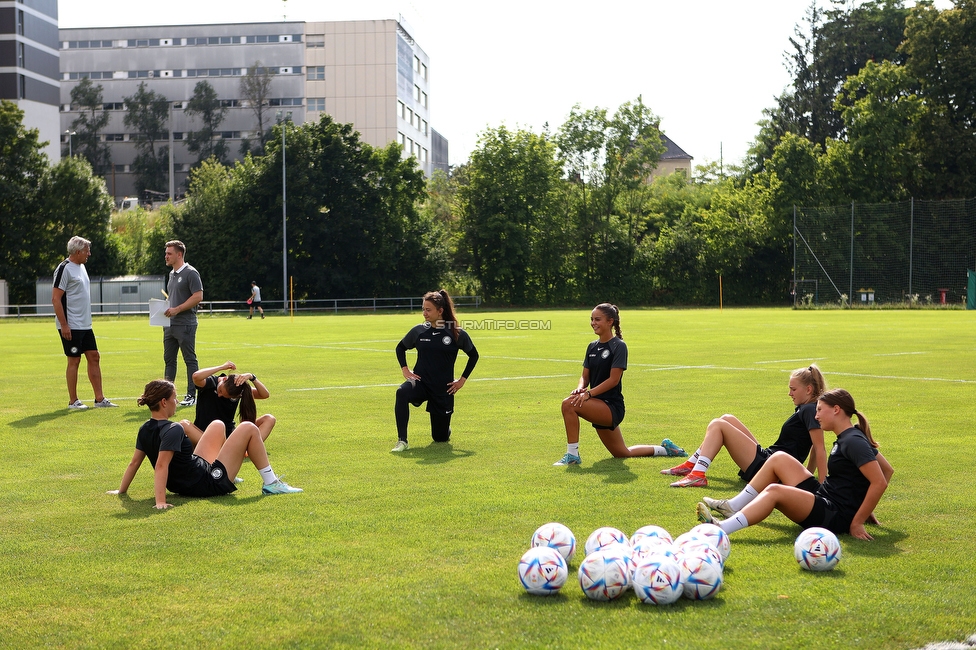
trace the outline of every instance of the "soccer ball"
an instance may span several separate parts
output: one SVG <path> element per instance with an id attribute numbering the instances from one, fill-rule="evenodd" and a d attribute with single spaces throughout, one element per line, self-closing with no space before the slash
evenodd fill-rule
<path id="1" fill-rule="evenodd" d="M 518 568 L 518 573 L 521 584 L 529 594 L 538 595 L 551 595 L 556 593 L 566 582 L 568 575 L 568 567 L 561 554 L 555 549 L 545 546 L 530 548 L 521 558 Z"/>
<path id="2" fill-rule="evenodd" d="M 625 560 L 628 573 L 628 577 L 632 578 L 636 565 L 637 559 L 634 554 L 633 549 L 627 544 L 613 543 L 600 550 L 608 555 L 619 556 Z"/>
<path id="3" fill-rule="evenodd" d="M 723 573 L 721 568 L 703 555 L 693 553 L 682 555 L 680 563 L 681 579 L 684 597 L 693 600 L 706 600 L 714 597 L 720 589 L 723 581 Z"/>
<path id="4" fill-rule="evenodd" d="M 676 560 L 677 554 L 674 548 L 671 544 L 660 538 L 647 536 L 635 542 L 632 547 L 634 562 L 639 563 L 644 559 L 653 554 L 657 554 L 664 555 Z"/>
<path id="5" fill-rule="evenodd" d="M 547 546 L 556 550 L 560 553 L 566 562 L 569 562 L 575 554 L 576 540 L 570 529 L 562 524 L 553 522 L 545 524 L 537 529 L 533 534 L 531 540 L 531 546 L 536 547 Z"/>
<path id="6" fill-rule="evenodd" d="M 717 525 L 705 523 L 694 527 L 690 532 L 703 538 L 715 547 L 717 551 L 721 554 L 723 563 L 727 560 L 731 549 L 729 535 Z"/>
<path id="7" fill-rule="evenodd" d="M 705 537 L 693 531 L 689 531 L 680 535 L 674 540 L 673 545 L 679 552 L 689 552 L 693 548 L 703 546 L 712 546 L 709 540 Z"/>
<path id="8" fill-rule="evenodd" d="M 630 578 L 626 560 L 622 554 L 616 553 L 612 549 L 609 551 L 597 551 L 587 556 L 580 565 L 578 572 L 579 583 L 585 595 L 592 600 L 607 601 L 615 599 L 624 593 L 630 585 Z"/>
<path id="9" fill-rule="evenodd" d="M 659 526 L 653 525 L 648 525 L 640 528 L 631 536 L 629 542 L 633 547 L 637 542 L 646 537 L 656 538 L 665 541 L 669 544 L 673 543 L 673 538 L 667 530 Z"/>
<path id="10" fill-rule="evenodd" d="M 592 532 L 585 543 L 584 549 L 587 556 L 611 544 L 617 543 L 628 544 L 628 537 L 620 530 L 612 527 L 601 527 Z"/>
<path id="11" fill-rule="evenodd" d="M 715 548 L 708 544 L 696 544 L 694 545 L 685 545 L 679 552 L 679 558 L 688 555 L 695 555 L 703 558 L 716 566 L 724 573 L 724 563 L 720 554 Z"/>
<path id="12" fill-rule="evenodd" d="M 838 538 L 830 531 L 824 528 L 814 527 L 804 530 L 797 538 L 794 545 L 794 555 L 801 568 L 813 571 L 827 571 L 833 569 L 841 559 L 841 548 Z"/>
<path id="13" fill-rule="evenodd" d="M 633 580 L 633 587 L 637 596 L 644 604 L 665 605 L 676 602 L 682 595 L 683 591 L 680 568 L 675 560 L 664 555 L 658 554 L 651 554 L 638 563 L 635 570 Z"/>

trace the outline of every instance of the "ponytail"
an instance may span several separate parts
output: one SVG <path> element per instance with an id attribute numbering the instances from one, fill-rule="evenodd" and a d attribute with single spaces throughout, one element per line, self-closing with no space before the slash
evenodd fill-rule
<path id="1" fill-rule="evenodd" d="M 613 321 L 613 329 L 616 337 L 621 339 L 623 339 L 622 332 L 620 325 L 620 321 L 619 310 L 616 305 L 609 303 L 602 303 L 596 306 L 607 318 Z"/>
<path id="2" fill-rule="evenodd" d="M 227 394 L 232 398 L 240 400 L 239 407 L 240 421 L 255 423 L 257 415 L 256 405 L 252 393 L 251 386 L 246 382 L 239 385 L 236 382 L 236 378 L 240 375 L 232 374 L 227 377 L 225 381 Z"/>

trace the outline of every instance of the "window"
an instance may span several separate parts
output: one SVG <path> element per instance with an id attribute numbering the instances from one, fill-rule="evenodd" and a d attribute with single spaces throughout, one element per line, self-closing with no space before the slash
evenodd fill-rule
<path id="1" fill-rule="evenodd" d="M 26 54 L 25 45 L 23 42 L 18 42 L 18 67 L 22 68 L 26 67 L 25 62 Z"/>
<path id="2" fill-rule="evenodd" d="M 309 111 L 317 111 L 321 112 L 325 111 L 325 97 L 321 98 L 308 98 L 308 105 L 307 107 Z"/>
<path id="3" fill-rule="evenodd" d="M 422 64 L 421 75 L 422 78 L 426 80 L 427 79 L 428 71 L 426 64 Z"/>
<path id="4" fill-rule="evenodd" d="M 422 91 L 421 96 L 422 94 L 421 102 L 423 107 L 427 109 L 428 103 L 428 97 L 426 93 Z"/>
<path id="5" fill-rule="evenodd" d="M 425 119 L 422 122 L 422 131 L 425 136 L 428 135 L 428 123 Z"/>
<path id="6" fill-rule="evenodd" d="M 322 35 L 308 35 L 306 43 L 306 48 L 324 48 L 325 44 L 325 38 L 324 34 Z"/>
<path id="7" fill-rule="evenodd" d="M 398 103 L 398 115 L 403 119 L 405 119 L 406 112 L 406 108 L 404 103 L 398 100 L 397 105 Z"/>
<path id="8" fill-rule="evenodd" d="M 417 102 L 421 100 L 421 90 L 419 86 L 415 85 L 414 90 L 414 98 Z"/>
<path id="9" fill-rule="evenodd" d="M 307 80 L 325 80 L 325 66 L 309 66 L 307 69 Z"/>
<path id="10" fill-rule="evenodd" d="M 25 35 L 25 19 L 23 10 L 18 10 L 17 15 L 17 33 L 20 35 Z"/>
<path id="11" fill-rule="evenodd" d="M 173 132 L 173 140 L 183 140 L 184 136 L 183 132 Z"/>
<path id="12" fill-rule="evenodd" d="M 421 62 L 419 58 L 415 54 L 414 59 L 414 71 L 418 73 L 422 72 L 421 71 Z"/>
<path id="13" fill-rule="evenodd" d="M 122 285 L 121 288 L 121 294 L 125 295 L 128 294 L 138 294 L 138 285 Z"/>
<path id="14" fill-rule="evenodd" d="M 106 142 L 121 142 L 125 141 L 125 134 L 117 133 L 115 134 L 105 134 L 104 138 Z"/>
<path id="15" fill-rule="evenodd" d="M 112 169 L 116 172 L 120 173 L 124 173 L 127 171 L 126 167 L 128 167 L 124 164 L 115 164 Z"/>

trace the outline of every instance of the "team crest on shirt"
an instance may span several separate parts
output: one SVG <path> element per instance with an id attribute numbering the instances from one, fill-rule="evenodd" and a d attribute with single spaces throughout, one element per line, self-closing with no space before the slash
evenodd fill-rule
<path id="1" fill-rule="evenodd" d="M 211 473 L 212 479 L 219 480 L 224 476 L 224 472 L 221 468 L 217 467 L 216 468 L 212 468 Z"/>
<path id="2" fill-rule="evenodd" d="M 838 451 L 838 446 L 836 442 L 832 447 L 831 452 L 830 450 L 830 455 L 835 455 Z"/>
<path id="3" fill-rule="evenodd" d="M 610 351 L 609 349 L 605 349 L 602 353 L 601 356 L 603 359 L 607 359 L 610 355 Z"/>
<path id="4" fill-rule="evenodd" d="M 424 321 L 423 325 L 425 329 L 430 329 L 431 325 L 428 321 Z"/>
<path id="5" fill-rule="evenodd" d="M 451 336 L 449 335 L 444 335 L 442 339 L 442 343 L 445 345 L 450 345 L 453 340 Z"/>

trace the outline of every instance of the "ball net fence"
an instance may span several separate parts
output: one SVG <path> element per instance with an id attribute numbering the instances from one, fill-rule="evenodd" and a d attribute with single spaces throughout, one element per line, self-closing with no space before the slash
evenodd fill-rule
<path id="1" fill-rule="evenodd" d="M 823 207 L 794 207 L 794 270 L 793 287 L 795 304 L 843 303 L 849 305 L 884 303 L 958 304 L 967 298 L 967 269 L 976 269 L 976 199 L 944 201 L 909 201 L 880 204 L 857 204 Z"/>

